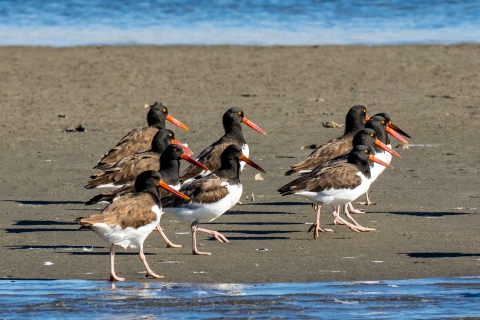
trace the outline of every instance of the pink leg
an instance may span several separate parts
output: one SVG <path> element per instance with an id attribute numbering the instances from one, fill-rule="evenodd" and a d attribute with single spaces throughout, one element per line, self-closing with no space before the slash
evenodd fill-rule
<path id="1" fill-rule="evenodd" d="M 370 228 L 368 228 L 364 227 L 357 223 L 349 213 L 347 208 L 348 206 L 349 205 L 345 205 L 344 208 L 344 213 L 347 217 L 360 231 L 365 231 L 363 232 L 370 231 L 376 231 L 376 229 Z"/>
<path id="2" fill-rule="evenodd" d="M 370 201 L 368 193 L 368 190 L 366 193 L 366 202 L 359 203 L 359 204 L 364 205 L 376 205 L 376 202 L 374 202 Z"/>
<path id="3" fill-rule="evenodd" d="M 161 227 L 159 223 L 156 228 L 156 229 L 160 234 L 166 243 L 168 248 L 182 248 L 183 246 L 181 245 L 173 244 L 167 237 L 164 233 L 162 228 Z"/>
<path id="4" fill-rule="evenodd" d="M 319 232 L 333 232 L 333 230 L 331 229 L 325 229 L 320 227 L 320 219 L 321 209 L 321 205 L 317 204 L 313 204 L 313 208 L 315 209 L 316 213 L 316 220 L 314 224 L 311 225 L 308 231 L 309 232 L 313 230 L 314 230 L 314 239 L 317 239 L 319 234 Z"/>
<path id="5" fill-rule="evenodd" d="M 191 226 L 192 240 L 192 253 L 195 255 L 211 255 L 211 253 L 207 252 L 202 252 L 198 251 L 197 247 L 196 234 L 196 230 L 197 232 L 199 222 L 195 221 L 193 221 Z"/>
<path id="6" fill-rule="evenodd" d="M 349 222 L 340 217 L 340 206 L 335 206 L 334 209 L 333 215 L 335 220 L 337 221 L 338 219 L 339 223 L 339 224 L 343 224 L 348 226 L 351 229 L 356 232 L 360 232 L 361 231 L 360 228 Z"/>
<path id="7" fill-rule="evenodd" d="M 145 276 L 146 277 L 153 276 L 151 277 L 158 278 L 164 278 L 164 276 L 160 276 L 154 273 L 149 267 L 146 260 L 145 256 L 143 252 L 143 248 L 141 248 L 139 254 L 140 258 L 144 265 L 146 269 L 147 273 Z"/>
<path id="8" fill-rule="evenodd" d="M 348 206 L 350 210 L 350 213 L 355 214 L 364 214 L 365 212 L 365 210 L 361 209 L 355 209 L 352 204 L 351 202 L 347 204 L 349 205 Z"/>
<path id="9" fill-rule="evenodd" d="M 110 281 L 125 281 L 125 278 L 121 278 L 116 275 L 114 269 L 114 265 L 115 247 L 113 243 L 112 243 L 110 251 Z"/>

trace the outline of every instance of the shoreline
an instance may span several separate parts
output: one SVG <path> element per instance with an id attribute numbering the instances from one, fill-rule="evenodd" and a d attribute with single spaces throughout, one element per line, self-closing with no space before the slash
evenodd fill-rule
<path id="1" fill-rule="evenodd" d="M 480 125 L 480 72 L 480 45 L 336 46 L 118 46 L 53 48 L 47 47 L 0 47 L 0 94 L 3 177 L 3 194 L 0 204 L 1 247 L 0 278 L 19 279 L 67 279 L 108 280 L 109 246 L 92 232 L 76 230 L 75 218 L 98 212 L 102 205 L 84 206 L 84 201 L 103 190 L 87 190 L 83 188 L 98 158 L 131 129 L 147 125 L 145 103 L 163 102 L 174 117 L 191 128 L 188 132 L 167 124 L 170 129 L 197 154 L 222 135 L 221 116 L 229 107 L 240 106 L 248 118 L 268 133 L 264 137 L 245 126 L 242 130 L 249 145 L 251 158 L 266 170 L 263 181 L 254 180 L 256 170 L 247 167 L 240 176 L 244 185 L 243 203 L 204 227 L 222 232 L 232 243 L 222 244 L 205 236 L 198 236 L 203 248 L 213 253 L 210 257 L 192 256 L 188 223 L 180 222 L 168 214 L 162 215 L 162 225 L 171 240 L 185 246 L 181 249 L 166 249 L 158 234 L 151 234 L 145 242 L 145 253 L 151 268 L 166 278 L 154 281 L 236 283 L 307 282 L 409 279 L 479 275 L 480 265 L 476 225 L 480 224 L 478 185 L 479 181 L 478 160 L 480 143 L 474 138 Z M 311 151 L 300 147 L 325 141 L 343 134 L 343 128 L 323 128 L 322 121 L 344 122 L 346 112 L 354 104 L 365 104 L 369 115 L 387 111 L 394 122 L 413 137 L 410 149 L 396 149 L 404 158 L 392 160 L 393 170 L 386 170 L 371 187 L 371 197 L 378 205 L 365 207 L 368 214 L 353 216 L 363 226 L 378 228 L 378 232 L 355 233 L 344 226 L 333 225 L 329 208 L 322 210 L 322 225 L 334 229 L 334 233 L 323 233 L 316 241 L 307 230 L 315 214 L 306 200 L 296 196 L 281 197 L 275 190 L 294 178 L 283 175 L 289 166 L 306 157 Z M 142 277 L 143 266 L 135 249 L 116 251 L 116 272 L 128 281 L 152 281 Z M 85 126 L 86 132 L 64 132 L 68 127 Z M 392 147 L 401 143 L 392 139 Z M 253 194 L 256 201 L 246 200 Z"/>

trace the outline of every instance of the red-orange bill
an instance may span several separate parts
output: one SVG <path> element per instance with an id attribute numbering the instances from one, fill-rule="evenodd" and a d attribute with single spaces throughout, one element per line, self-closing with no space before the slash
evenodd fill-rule
<path id="1" fill-rule="evenodd" d="M 388 168 L 393 168 L 392 166 L 377 158 L 370 154 L 369 159 L 370 160 L 384 166 Z"/>
<path id="2" fill-rule="evenodd" d="M 192 158 L 186 154 L 185 153 L 181 155 L 181 158 L 198 167 L 206 171 L 210 171 L 209 170 L 207 167 L 196 160 Z"/>
<path id="3" fill-rule="evenodd" d="M 401 156 L 396 152 L 383 143 L 377 139 L 375 140 L 375 144 L 384 150 L 390 153 L 394 156 L 398 158 L 401 158 Z"/>
<path id="4" fill-rule="evenodd" d="M 405 139 L 398 133 L 393 129 L 391 127 L 387 126 L 385 131 L 397 139 L 405 144 L 408 144 L 408 141 Z"/>
<path id="5" fill-rule="evenodd" d="M 406 137 L 411 138 L 408 134 L 399 128 L 391 122 L 387 125 L 391 128 L 402 135 Z"/>
<path id="6" fill-rule="evenodd" d="M 266 173 L 266 171 L 258 165 L 248 158 L 246 156 L 242 155 L 238 158 L 241 160 L 245 162 L 249 165 L 262 172 Z"/>
<path id="7" fill-rule="evenodd" d="M 185 145 L 180 142 L 176 139 L 175 139 L 170 143 L 175 144 L 177 144 L 181 146 L 184 151 L 190 155 L 192 155 L 195 153 L 191 150 Z"/>
<path id="8" fill-rule="evenodd" d="M 166 120 L 170 121 L 170 122 L 179 127 L 185 130 L 189 130 L 189 128 L 185 125 L 176 119 L 171 116 L 172 115 L 167 115 Z"/>
<path id="9" fill-rule="evenodd" d="M 179 197 L 189 202 L 190 198 L 181 192 L 171 187 L 166 183 L 162 180 L 160 180 L 158 184 L 158 186 L 164 189 L 178 197 Z"/>
<path id="10" fill-rule="evenodd" d="M 365 115 L 365 121 L 369 121 L 370 119 L 371 118 L 367 115 Z"/>
<path id="11" fill-rule="evenodd" d="M 245 117 L 243 117 L 243 122 L 250 127 L 256 131 L 264 135 L 266 135 L 266 132 L 258 126 L 249 120 Z"/>

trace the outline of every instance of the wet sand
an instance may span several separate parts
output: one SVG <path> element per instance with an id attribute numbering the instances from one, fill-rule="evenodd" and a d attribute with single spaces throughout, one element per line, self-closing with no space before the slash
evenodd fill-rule
<path id="1" fill-rule="evenodd" d="M 244 108 L 246 116 L 267 132 L 265 137 L 244 126 L 251 158 L 267 170 L 263 181 L 254 180 L 257 171 L 248 167 L 242 173 L 244 188 L 243 203 L 204 227 L 220 231 L 231 241 L 226 245 L 206 235 L 200 235 L 201 250 L 213 252 L 213 256 L 192 256 L 189 223 L 179 221 L 165 213 L 161 223 L 170 239 L 185 247 L 169 250 L 157 233 L 152 233 L 145 242 L 145 252 L 151 268 L 166 279 L 148 281 L 189 282 L 296 282 L 391 279 L 480 275 L 479 214 L 480 45 L 457 45 L 453 46 L 403 46 L 237 47 L 225 46 L 203 47 L 188 46 L 154 47 L 143 46 L 55 48 L 23 47 L 0 47 L 0 83 L 2 186 L 0 201 L 0 277 L 20 279 L 109 279 L 109 245 L 89 231 L 79 231 L 74 219 L 98 212 L 104 205 L 84 206 L 83 202 L 99 192 L 83 188 L 100 156 L 130 130 L 146 124 L 144 104 L 160 101 L 168 106 L 171 114 L 191 128 L 188 132 L 167 124 L 197 154 L 222 135 L 221 115 L 231 106 Z M 361 225 L 377 228 L 377 232 L 355 233 L 344 226 L 332 225 L 331 208 L 323 208 L 322 225 L 334 229 L 334 233 L 324 233 L 316 240 L 307 231 L 314 218 L 314 212 L 306 200 L 298 196 L 281 197 L 275 190 L 292 179 L 283 175 L 289 166 L 306 157 L 311 151 L 300 147 L 326 141 L 343 133 L 343 128 L 323 128 L 322 121 L 343 123 L 346 112 L 354 104 L 366 105 L 369 116 L 379 112 L 388 112 L 395 123 L 412 136 L 410 149 L 396 149 L 404 158 L 392 160 L 393 170 L 386 170 L 371 187 L 371 197 L 378 205 L 365 207 L 367 214 L 354 216 Z M 144 281 L 143 267 L 135 250 L 118 248 L 116 258 L 117 274 L 131 281 Z M 68 127 L 85 126 L 86 132 L 64 132 Z"/>

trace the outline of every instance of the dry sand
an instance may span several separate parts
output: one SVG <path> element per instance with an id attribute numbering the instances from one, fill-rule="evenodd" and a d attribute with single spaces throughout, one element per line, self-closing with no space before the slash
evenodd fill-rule
<path id="1" fill-rule="evenodd" d="M 199 236 L 202 250 L 213 252 L 213 256 L 192 256 L 189 224 L 165 214 L 161 221 L 171 239 L 184 245 L 184 249 L 167 249 L 157 233 L 147 237 L 145 252 L 151 268 L 170 282 L 290 282 L 391 279 L 470 275 L 480 275 L 479 213 L 480 45 L 458 45 L 454 46 L 405 46 L 235 47 L 229 46 L 197 47 L 191 46 L 149 47 L 145 46 L 54 48 L 24 47 L 0 47 L 0 84 L 2 188 L 0 202 L 0 277 L 22 279 L 108 279 L 108 246 L 91 231 L 79 231 L 74 218 L 99 212 L 103 205 L 83 206 L 83 202 L 98 192 L 83 188 L 99 157 L 131 129 L 146 125 L 144 104 L 160 101 L 169 106 L 171 114 L 191 128 L 189 132 L 167 125 L 197 153 L 222 135 L 221 116 L 231 106 L 242 106 L 248 118 L 268 132 L 266 137 L 244 127 L 252 158 L 267 170 L 263 181 L 254 181 L 255 169 L 246 167 L 242 175 L 244 185 L 243 206 L 237 206 L 214 222 L 202 226 L 220 231 L 231 241 L 227 245 L 205 235 Z M 365 208 L 368 214 L 354 216 L 362 225 L 377 228 L 377 232 L 355 233 L 344 226 L 333 226 L 329 208 L 324 208 L 322 224 L 336 232 L 322 234 L 316 241 L 307 230 L 315 214 L 305 199 L 297 196 L 281 197 L 275 190 L 293 178 L 283 176 L 287 168 L 307 156 L 311 150 L 301 150 L 301 146 L 323 142 L 342 134 L 344 128 L 326 129 L 320 123 L 331 120 L 342 124 L 346 113 L 353 104 L 365 104 L 370 115 L 380 112 L 389 112 L 394 122 L 413 137 L 410 149 L 395 149 L 404 156 L 392 162 L 394 169 L 386 171 L 371 187 L 371 198 L 379 204 Z M 117 249 L 116 272 L 131 281 L 143 281 L 143 268 L 136 250 Z M 87 132 L 64 132 L 66 128 L 82 124 Z M 244 200 L 253 193 L 256 201 Z"/>

